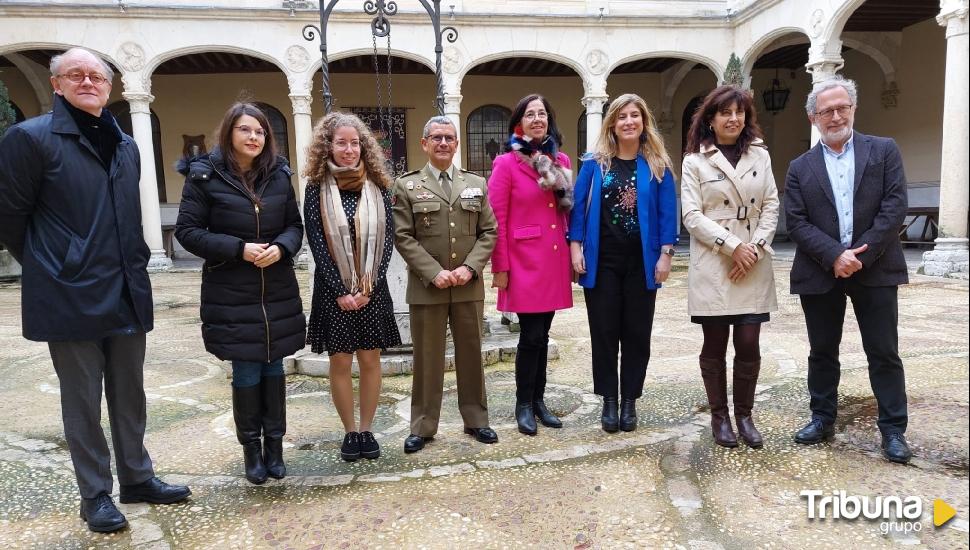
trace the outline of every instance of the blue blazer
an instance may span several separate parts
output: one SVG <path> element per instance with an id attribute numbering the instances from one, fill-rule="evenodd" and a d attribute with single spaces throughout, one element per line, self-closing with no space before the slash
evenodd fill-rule
<path id="1" fill-rule="evenodd" d="M 638 154 L 637 163 L 637 209 L 646 279 L 646 289 L 653 290 L 662 287 L 655 281 L 653 268 L 659 259 L 662 245 L 672 245 L 678 243 L 677 220 L 678 216 L 674 178 L 669 169 L 665 169 L 663 179 L 659 181 L 653 176 L 645 159 Z M 595 287 L 598 263 L 600 231 L 600 221 L 603 175 L 599 164 L 590 156 L 583 158 L 574 193 L 575 199 L 571 217 L 568 237 L 570 241 L 582 242 L 587 273 L 579 277 L 578 283 L 585 288 Z"/>

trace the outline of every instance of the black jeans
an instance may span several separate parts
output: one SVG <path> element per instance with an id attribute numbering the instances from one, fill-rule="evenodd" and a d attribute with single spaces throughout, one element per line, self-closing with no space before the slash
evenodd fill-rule
<path id="1" fill-rule="evenodd" d="M 650 341 L 655 308 L 656 290 L 647 290 L 642 252 L 639 247 L 607 246 L 605 239 L 600 252 L 595 286 L 584 290 L 591 336 L 594 392 L 602 397 L 617 397 L 617 389 L 623 398 L 639 398 L 642 394 L 646 371 L 650 356 Z M 620 358 L 619 378 L 617 372 L 618 354 Z"/>
<path id="2" fill-rule="evenodd" d="M 812 414 L 827 424 L 835 421 L 837 410 L 838 386 L 840 378 L 839 349 L 842 337 L 847 298 L 851 299 L 858 322 L 864 350 L 867 358 L 870 383 L 878 405 L 878 427 L 883 434 L 905 432 L 908 418 L 904 368 L 898 352 L 898 319 L 897 286 L 866 287 L 847 279 L 838 279 L 833 289 L 822 295 L 799 295 L 805 316 L 810 346 L 808 365 L 808 385 Z"/>
<path id="3" fill-rule="evenodd" d="M 515 363 L 516 385 L 516 395 L 517 403 L 529 403 L 543 398 L 546 382 L 547 354 L 550 328 L 555 311 L 539 313 L 518 313 L 520 330 Z"/>

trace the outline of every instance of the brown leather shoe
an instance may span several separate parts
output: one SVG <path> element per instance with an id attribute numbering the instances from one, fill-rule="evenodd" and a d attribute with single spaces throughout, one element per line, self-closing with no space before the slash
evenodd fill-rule
<path id="1" fill-rule="evenodd" d="M 727 401 L 726 374 L 726 362 L 722 359 L 713 359 L 700 356 L 699 363 L 711 411 L 711 422 L 712 432 L 715 443 L 721 446 L 731 448 L 738 446 L 737 439 L 731 425 Z"/>
<path id="2" fill-rule="evenodd" d="M 742 361 L 735 358 L 734 363 L 733 386 L 735 420 L 741 441 L 751 448 L 760 448 L 764 445 L 762 436 L 755 426 L 752 417 L 752 412 L 756 387 L 760 369 L 761 361 Z"/>

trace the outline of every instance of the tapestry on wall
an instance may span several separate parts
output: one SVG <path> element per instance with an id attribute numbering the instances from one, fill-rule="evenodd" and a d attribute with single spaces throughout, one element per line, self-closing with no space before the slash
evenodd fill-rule
<path id="1" fill-rule="evenodd" d="M 392 107 L 382 111 L 386 118 L 389 112 L 389 128 L 382 128 L 381 117 L 382 109 L 375 107 L 347 107 L 346 109 L 358 117 L 368 126 L 383 149 L 385 157 L 388 161 L 388 167 L 394 178 L 408 170 L 406 131 L 406 109 L 402 107 Z"/>

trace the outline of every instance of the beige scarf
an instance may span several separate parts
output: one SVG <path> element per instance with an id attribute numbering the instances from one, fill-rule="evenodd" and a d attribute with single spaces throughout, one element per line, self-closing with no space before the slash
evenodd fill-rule
<path id="1" fill-rule="evenodd" d="M 385 244 L 386 214 L 383 197 L 379 188 L 367 178 L 365 166 L 360 162 L 357 167 L 339 167 L 328 161 L 330 174 L 327 181 L 321 183 L 321 197 L 320 206 L 322 223 L 329 251 L 336 264 L 343 283 L 353 295 L 359 292 L 365 295 L 372 293 L 382 259 Z M 355 217 L 355 234 L 351 236 L 348 220 L 341 201 L 340 190 L 361 191 Z"/>

